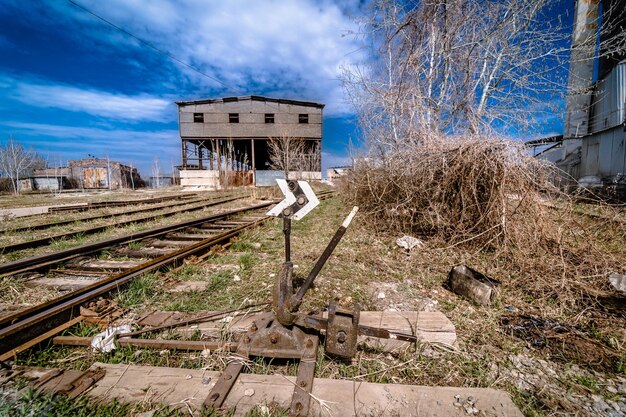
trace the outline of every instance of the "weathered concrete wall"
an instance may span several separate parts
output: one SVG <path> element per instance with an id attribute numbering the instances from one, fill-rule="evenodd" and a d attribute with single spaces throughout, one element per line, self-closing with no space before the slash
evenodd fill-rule
<path id="1" fill-rule="evenodd" d="M 278 137 L 285 136 L 309 138 L 322 138 L 322 109 L 308 106 L 250 100 L 243 100 L 234 102 L 221 102 L 179 106 L 179 122 L 180 134 L 182 138 L 237 138 Z M 229 123 L 229 113 L 237 113 L 239 117 L 239 123 Z M 194 113 L 203 113 L 204 123 L 194 122 Z M 265 114 L 273 114 L 275 123 L 265 123 Z M 299 123 L 299 114 L 308 114 L 308 123 Z"/>
<path id="2" fill-rule="evenodd" d="M 180 182 L 182 187 L 206 187 L 212 189 L 221 189 L 219 171 L 215 170 L 180 170 Z"/>

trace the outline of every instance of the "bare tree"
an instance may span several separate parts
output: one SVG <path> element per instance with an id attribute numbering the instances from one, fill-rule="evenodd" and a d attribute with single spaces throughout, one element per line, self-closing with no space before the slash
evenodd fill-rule
<path id="1" fill-rule="evenodd" d="M 160 188 L 161 184 L 162 169 L 161 168 L 160 162 L 158 157 L 155 157 L 154 161 L 153 162 L 152 169 L 153 185 L 152 183 L 153 188 Z M 132 176 L 132 171 L 131 174 Z"/>
<path id="2" fill-rule="evenodd" d="M 33 150 L 26 149 L 24 146 L 14 140 L 13 138 L 9 138 L 5 145 L 0 146 L 0 173 L 10 179 L 15 194 L 19 194 L 19 180 L 31 174 L 34 169 L 45 168 L 46 164 L 45 160 Z"/>
<path id="3" fill-rule="evenodd" d="M 285 134 L 279 137 L 273 137 L 269 139 L 268 146 L 271 169 L 284 171 L 285 178 L 288 179 L 290 172 L 302 172 L 301 163 L 306 153 L 305 143 L 303 139 Z"/>
<path id="4" fill-rule="evenodd" d="M 525 0 L 454 0 L 401 2 L 394 0 L 376 0 L 373 4 L 372 15 L 363 25 L 377 57 L 368 67 L 348 69 L 344 75 L 344 85 L 357 107 L 366 136 L 374 140 L 381 151 L 401 147 L 408 142 L 419 142 L 422 138 L 437 134 L 488 133 L 495 126 L 527 127 L 538 121 L 537 115 L 546 111 L 546 97 L 555 97 L 556 92 L 563 94 L 566 79 L 567 73 L 562 66 L 568 55 L 567 41 L 571 34 L 561 28 L 559 19 L 547 19 L 550 5 L 548 0 L 529 1 Z"/>

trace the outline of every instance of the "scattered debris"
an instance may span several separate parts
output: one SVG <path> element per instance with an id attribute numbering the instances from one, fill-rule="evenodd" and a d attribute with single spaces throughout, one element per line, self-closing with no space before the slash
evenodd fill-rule
<path id="1" fill-rule="evenodd" d="M 500 284 L 500 282 L 484 275 L 464 265 L 460 265 L 453 268 L 448 275 L 448 285 L 451 290 L 457 294 L 461 295 L 480 305 L 490 305 L 496 296 L 497 292 L 497 288 Z"/>
<path id="2" fill-rule="evenodd" d="M 577 363 L 600 369 L 614 369 L 615 363 L 620 360 L 620 355 L 614 349 L 595 339 L 582 330 L 570 325 L 530 315 L 516 314 L 503 316 L 500 320 L 506 332 L 511 335 L 526 341 L 529 347 L 540 350 L 547 349 L 553 358 Z"/>
<path id="3" fill-rule="evenodd" d="M 421 240 L 411 236 L 406 235 L 396 240 L 396 244 L 406 250 L 407 254 L 414 248 L 422 249 L 426 244 Z"/>
<path id="4" fill-rule="evenodd" d="M 93 350 L 108 353 L 115 349 L 115 339 L 118 334 L 128 333 L 132 331 L 131 325 L 124 325 L 115 327 L 111 327 L 100 333 L 95 336 L 92 341 L 91 344 Z"/>
<path id="5" fill-rule="evenodd" d="M 626 292 L 626 275 L 614 273 L 612 273 L 609 277 L 609 281 L 611 284 L 616 290 Z"/>
<path id="6" fill-rule="evenodd" d="M 96 301 L 91 301 L 86 307 L 80 306 L 80 314 L 86 322 L 97 324 L 104 327 L 107 327 L 114 323 L 117 319 L 121 318 L 129 310 L 119 305 L 115 301 L 110 299 L 101 298 Z"/>

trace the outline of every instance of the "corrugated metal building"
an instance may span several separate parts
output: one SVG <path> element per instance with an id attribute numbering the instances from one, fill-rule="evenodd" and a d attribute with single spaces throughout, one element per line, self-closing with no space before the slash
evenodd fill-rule
<path id="1" fill-rule="evenodd" d="M 576 4 L 577 10 L 574 31 L 572 38 L 572 56 L 570 62 L 568 94 L 566 105 L 566 120 L 564 132 L 564 144 L 579 145 L 580 163 L 568 172 L 581 183 L 615 187 L 620 194 L 626 191 L 626 100 L 626 50 L 623 46 L 626 30 L 626 0 L 577 0 Z M 597 79 L 594 81 L 594 65 L 597 61 L 598 66 Z M 600 48 L 595 47 L 600 29 Z M 598 29 L 599 20 L 605 26 Z"/>
<path id="2" fill-rule="evenodd" d="M 318 103 L 253 96 L 246 96 L 181 102 L 177 102 L 179 114 L 179 127 L 182 149 L 182 165 L 180 171 L 180 181 L 182 186 L 200 186 L 218 188 L 228 185 L 273 185 L 275 178 L 284 176 L 283 171 L 273 170 L 270 158 L 269 143 L 271 139 L 277 140 L 295 138 L 304 143 L 305 150 L 290 167 L 293 174 L 305 179 L 321 179 L 322 112 L 324 105 Z"/>

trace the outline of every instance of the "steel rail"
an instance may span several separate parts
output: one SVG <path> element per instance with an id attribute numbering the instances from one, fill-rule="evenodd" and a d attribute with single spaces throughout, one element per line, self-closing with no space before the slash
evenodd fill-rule
<path id="1" fill-rule="evenodd" d="M 80 314 L 78 307 L 85 302 L 119 288 L 134 278 L 147 273 L 159 270 L 164 267 L 178 262 L 187 257 L 205 252 L 214 246 L 230 239 L 246 229 L 256 225 L 270 218 L 265 217 L 260 219 L 227 231 L 216 236 L 196 243 L 169 254 L 162 256 L 131 269 L 104 279 L 78 290 L 42 304 L 17 313 L 2 320 L 4 325 L 0 330 L 0 354 L 5 353 L 31 339 Z M 248 208 L 237 212 L 253 210 L 269 206 L 276 203 L 273 201 Z"/>
<path id="2" fill-rule="evenodd" d="M 206 222 L 215 221 L 237 213 L 244 209 L 219 213 L 170 225 L 156 227 L 145 231 L 135 232 L 125 235 L 54 252 L 21 259 L 0 265 L 0 277 L 11 274 L 37 270 L 55 263 L 67 260 L 79 255 L 86 255 L 113 245 L 124 243 L 139 239 L 150 237 L 154 237 L 180 229 L 192 226 Z M 275 200 L 252 207 L 264 207 L 275 203 Z"/>
<path id="3" fill-rule="evenodd" d="M 132 200 L 121 200 L 88 202 L 87 204 L 82 204 L 59 206 L 53 206 L 48 209 L 48 214 L 61 213 L 71 211 L 87 211 L 87 210 L 104 208 L 119 207 L 138 204 L 156 203 L 174 200 L 187 199 L 193 198 L 195 195 L 176 195 L 172 196 L 168 196 L 144 199 Z"/>
<path id="4" fill-rule="evenodd" d="M 0 230 L 0 233 L 15 233 L 32 231 L 37 230 L 41 230 L 74 223 L 114 217 L 158 210 L 177 207 L 185 205 L 189 205 L 206 201 L 206 199 L 189 199 L 182 201 L 178 201 L 173 204 L 168 204 L 164 205 L 147 207 L 138 209 L 125 211 L 121 213 L 109 213 L 84 217 L 73 219 L 47 223 L 38 224 L 29 226 L 24 226 L 13 228 L 9 228 Z M 222 195 L 221 198 L 225 197 L 230 195 Z"/>
<path id="5" fill-rule="evenodd" d="M 244 230 L 259 224 L 271 217 L 265 217 L 226 231 L 218 235 L 193 244 L 97 282 L 73 292 L 4 318 L 0 322 L 0 355 L 6 353 L 80 315 L 79 306 L 87 301 L 120 288 L 134 278 L 150 272 L 156 271 L 166 266 L 180 262 L 184 258 L 202 253 L 206 253 L 211 247 L 229 240 Z M 252 210 L 264 208 L 274 204 L 279 201 L 271 201 L 245 208 L 222 213 L 201 219 L 197 219 L 174 225 L 178 228 L 183 228 Z M 326 192 L 319 195 L 320 199 L 330 198 L 334 192 Z M 140 233 L 149 236 L 155 229 Z M 138 234 L 134 234 L 132 238 L 127 240 L 136 239 Z M 107 246 L 99 245 L 100 249 Z M 106 242 L 111 244 L 112 239 Z M 81 248 L 71 248 L 75 250 Z"/>
<path id="6" fill-rule="evenodd" d="M 79 235 L 87 235 L 101 232 L 112 227 L 120 227 L 135 223 L 147 222 L 160 217 L 169 217 L 180 213 L 196 211 L 207 207 L 237 200 L 244 197 L 230 197 L 218 200 L 210 200 L 204 203 L 192 207 L 179 209 L 174 210 L 142 217 L 84 229 L 55 235 L 47 237 L 7 245 L 0 248 L 0 254 L 4 254 L 27 249 L 31 249 L 51 244 L 54 240 L 61 240 Z"/>

